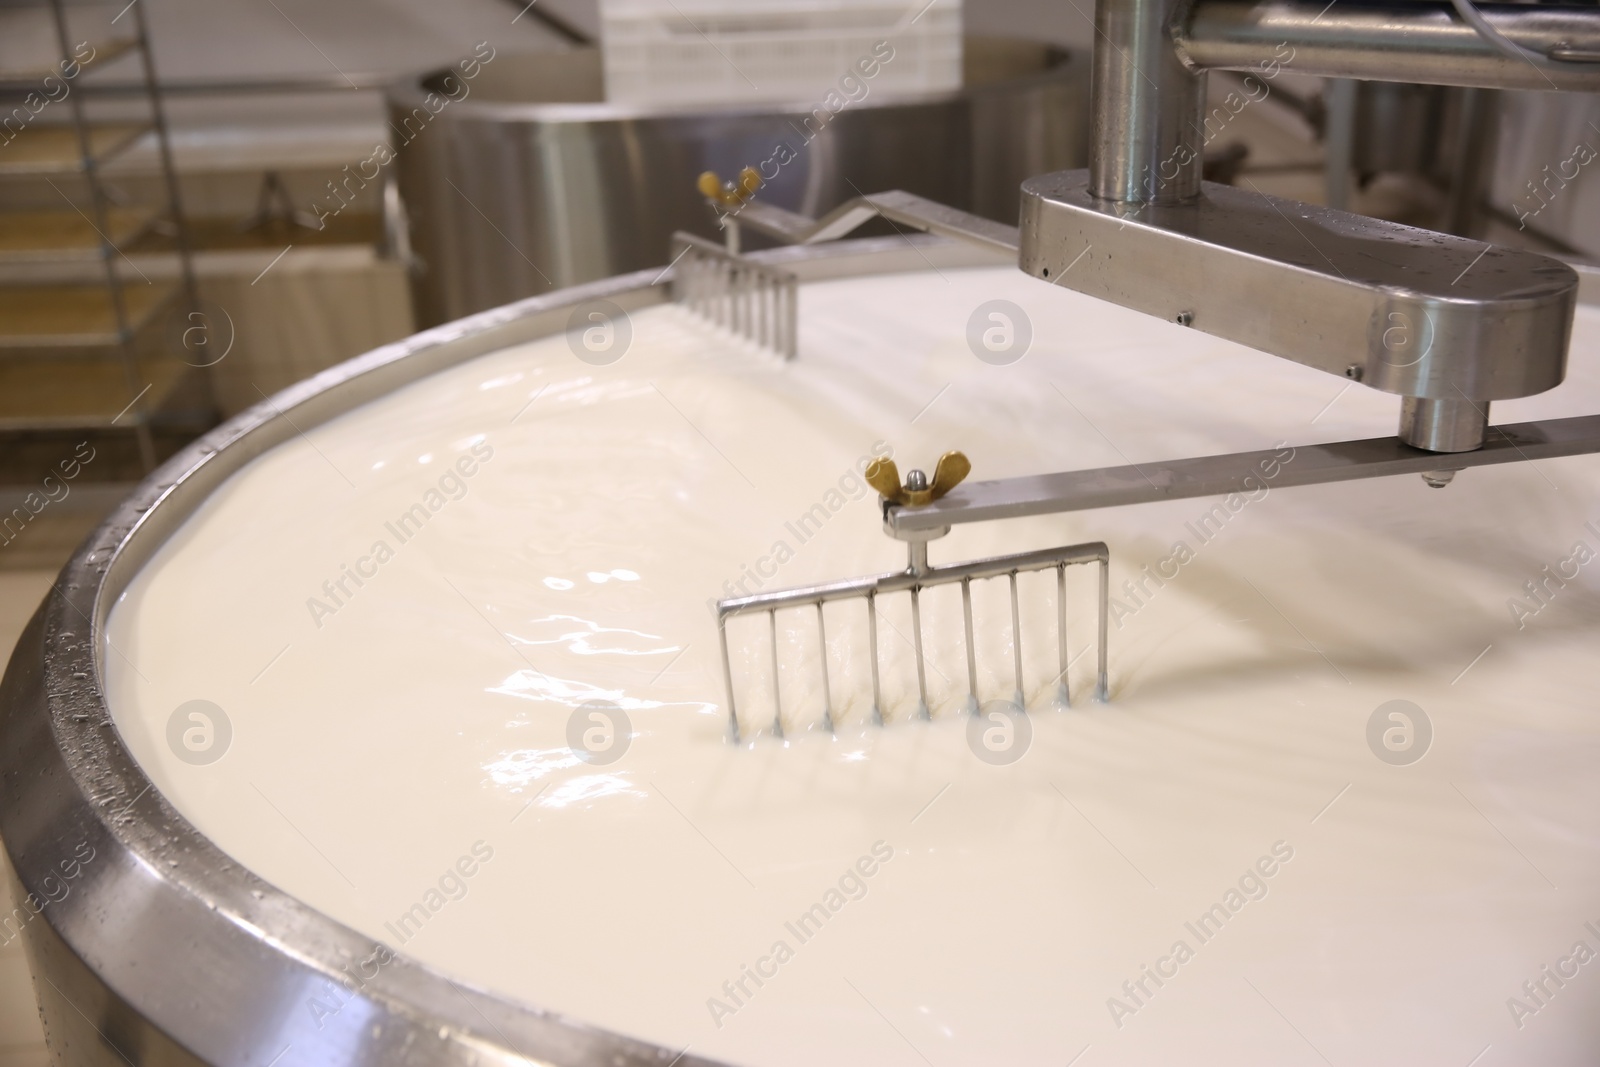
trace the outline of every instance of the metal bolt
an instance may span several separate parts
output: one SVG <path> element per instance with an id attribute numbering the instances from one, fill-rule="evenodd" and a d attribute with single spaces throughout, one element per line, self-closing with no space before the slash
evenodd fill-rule
<path id="1" fill-rule="evenodd" d="M 919 469 L 911 469 L 906 476 L 905 487 L 907 491 L 922 491 L 928 489 L 928 480 L 925 472 Z"/>
<path id="2" fill-rule="evenodd" d="M 1456 470 L 1435 470 L 1422 473 L 1421 477 L 1429 487 L 1437 489 L 1443 488 L 1450 484 L 1457 472 Z"/>
<path id="3" fill-rule="evenodd" d="M 1193 321 L 1194 315 L 1192 311 L 1185 310 L 1178 313 L 1175 317 L 1175 321 L 1178 325 L 1186 327 L 1190 326 Z"/>
<path id="4" fill-rule="evenodd" d="M 1344 373 L 1346 377 L 1353 381 L 1358 382 L 1362 380 L 1364 372 L 1363 367 L 1357 364 L 1351 364 L 1346 368 Z"/>

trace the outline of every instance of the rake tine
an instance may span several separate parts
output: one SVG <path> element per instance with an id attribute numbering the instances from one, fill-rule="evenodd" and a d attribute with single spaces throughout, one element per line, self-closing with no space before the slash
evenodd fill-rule
<path id="1" fill-rule="evenodd" d="M 823 603 L 819 600 L 816 605 L 818 623 L 824 711 L 823 721 L 830 734 L 835 732 L 835 724 L 831 704 L 831 699 L 827 660 L 827 642 L 823 612 Z"/>
<path id="2" fill-rule="evenodd" d="M 872 708 L 872 718 L 874 725 L 880 726 L 884 725 L 880 691 L 878 653 L 877 615 L 875 604 L 875 593 L 869 592 L 866 597 L 868 609 L 869 631 L 869 656 L 871 664 L 872 690 L 873 699 Z"/>
<path id="3" fill-rule="evenodd" d="M 776 618 L 776 609 L 768 611 L 771 642 L 772 685 L 774 704 L 774 713 L 773 732 L 774 736 L 781 739 L 784 735 L 782 722 Z"/>
<path id="4" fill-rule="evenodd" d="M 1069 662 L 1066 628 L 1066 602 L 1065 565 L 1056 567 L 1058 594 L 1057 602 L 1058 648 L 1060 669 L 1057 697 L 1059 703 L 1066 708 L 1071 706 L 1068 674 Z"/>
<path id="5" fill-rule="evenodd" d="M 786 357 L 792 359 L 796 357 L 798 349 L 797 301 L 798 297 L 797 285 L 792 279 L 783 283 L 783 343 L 780 349 Z"/>
<path id="6" fill-rule="evenodd" d="M 735 702 L 726 626 L 727 616 L 719 615 L 718 624 L 721 646 L 722 662 L 728 703 L 730 740 L 736 743 L 740 740 L 740 729 Z"/>
<path id="7" fill-rule="evenodd" d="M 917 714 L 925 720 L 931 719 L 931 713 L 927 702 L 924 659 L 920 621 L 919 592 L 918 588 L 914 587 L 910 590 L 911 600 L 913 637 L 918 685 L 919 703 Z"/>
<path id="8" fill-rule="evenodd" d="M 748 280 L 748 273 L 736 268 L 732 290 L 734 305 L 734 331 L 742 335 L 746 335 L 749 325 L 747 315 L 748 306 L 747 302 Z"/>
<path id="9" fill-rule="evenodd" d="M 737 226 L 728 223 L 729 247 L 720 246 L 692 234 L 675 233 L 672 246 L 675 253 L 671 298 L 709 322 L 754 345 L 770 348 L 786 360 L 796 357 L 795 317 L 797 305 L 797 285 L 795 277 L 782 269 L 751 260 L 739 254 L 736 246 Z"/>
<path id="10" fill-rule="evenodd" d="M 1015 690 L 1013 700 L 1019 710 L 1025 710 L 1022 656 L 1020 637 L 1020 627 L 1017 572 L 1013 570 L 1009 575 L 1013 632 Z"/>
<path id="11" fill-rule="evenodd" d="M 759 332 L 757 322 L 755 301 L 760 278 L 753 273 L 747 273 L 741 287 L 742 325 L 741 331 L 747 340 L 759 342 Z"/>
<path id="12" fill-rule="evenodd" d="M 977 685 L 974 636 L 970 586 L 970 579 L 963 579 L 961 583 L 963 606 L 969 689 L 967 708 L 969 714 L 976 715 L 979 711 L 979 703 L 977 697 Z"/>
<path id="13" fill-rule="evenodd" d="M 765 279 L 758 278 L 754 292 L 755 296 L 755 336 L 758 343 L 766 347 L 771 347 L 767 329 L 768 320 L 766 300 L 769 284 Z"/>
<path id="14" fill-rule="evenodd" d="M 1096 699 L 1101 702 L 1106 702 L 1109 698 L 1107 659 L 1108 624 L 1109 574 L 1109 560 L 1107 556 L 1099 561 L 1099 607 L 1098 630 L 1098 678 Z"/>
<path id="15" fill-rule="evenodd" d="M 735 615 L 767 613 L 773 708 L 772 736 L 786 739 L 776 613 L 791 608 L 816 608 L 822 688 L 822 722 L 836 735 L 839 711 L 834 707 L 826 614 L 828 602 L 866 599 L 872 694 L 872 724 L 884 726 L 885 714 L 879 644 L 877 597 L 883 593 L 909 593 L 911 598 L 911 642 L 915 656 L 917 695 L 916 717 L 928 722 L 932 718 L 927 677 L 929 663 L 921 614 L 921 592 L 945 584 L 961 586 L 968 687 L 965 703 L 969 710 L 978 708 L 976 627 L 971 588 L 973 581 L 1006 578 L 1010 595 L 1014 692 L 1012 703 L 1025 712 L 1026 687 L 1021 636 L 1021 574 L 1053 570 L 1056 574 L 1057 651 L 1060 665 L 1056 698 L 1061 705 L 1070 707 L 1069 646 L 1066 627 L 1066 567 L 1098 563 L 1098 673 L 1094 697 L 1103 702 L 1109 699 L 1108 657 L 1109 639 L 1109 549 L 1099 542 L 1036 550 L 942 566 L 929 566 L 921 542 L 913 544 L 910 564 L 905 570 L 794 589 L 745 595 L 716 602 L 724 681 L 728 692 L 728 731 L 735 742 L 743 736 L 734 691 L 726 619 Z"/>
<path id="16" fill-rule="evenodd" d="M 734 268 L 730 265 L 724 265 L 721 272 L 720 289 L 718 296 L 718 323 L 725 328 L 732 328 L 732 309 L 733 305 L 731 293 L 735 278 Z"/>

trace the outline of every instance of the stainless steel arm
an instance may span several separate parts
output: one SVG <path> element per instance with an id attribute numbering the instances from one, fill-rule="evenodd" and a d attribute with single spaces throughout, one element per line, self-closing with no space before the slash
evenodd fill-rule
<path id="1" fill-rule="evenodd" d="M 1233 493 L 1254 494 L 1263 490 L 1380 477 L 1562 457 L 1600 452 L 1600 415 L 1493 427 L 1481 448 L 1445 458 L 1389 438 L 1287 447 L 1270 450 L 964 483 L 937 501 L 919 508 L 889 507 L 885 524 L 895 533 L 934 530 L 956 524 Z"/>
<path id="2" fill-rule="evenodd" d="M 811 244 L 840 239 L 875 217 L 882 217 L 894 223 L 937 235 L 955 238 L 1014 255 L 1019 247 L 1019 229 L 901 191 L 889 191 L 853 198 L 818 219 L 753 200 L 743 205 L 735 216 L 740 224 L 791 244 Z"/>
<path id="3" fill-rule="evenodd" d="M 1512 4 L 1476 5 L 1489 24 L 1513 42 L 1553 61 L 1540 66 L 1500 52 L 1457 16 L 1446 0 L 1381 4 L 1335 3 L 1317 0 L 1199 0 L 1173 36 L 1179 57 L 1195 69 L 1259 70 L 1270 59 L 1300 74 L 1389 81 L 1399 76 L 1410 82 L 1512 89 L 1600 91 L 1600 26 L 1600 10 L 1590 7 Z"/>
<path id="4" fill-rule="evenodd" d="M 1086 171 L 1047 174 L 1024 182 L 1020 268 L 1034 276 L 1393 393 L 1460 405 L 1540 393 L 1562 381 L 1578 282 L 1572 267 L 1547 257 L 1208 183 L 1199 198 L 1183 204 L 1132 204 L 1093 197 Z"/>

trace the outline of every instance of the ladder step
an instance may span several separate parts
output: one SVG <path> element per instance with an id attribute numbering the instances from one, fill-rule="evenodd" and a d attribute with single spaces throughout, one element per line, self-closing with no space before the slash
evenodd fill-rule
<path id="1" fill-rule="evenodd" d="M 110 291 L 104 286 L 82 285 L 44 285 L 0 288 L 0 349 L 77 349 L 114 347 L 122 342 Z M 121 289 L 127 322 L 132 334 L 137 334 L 168 305 L 181 288 L 172 282 L 148 282 L 124 282 Z"/>

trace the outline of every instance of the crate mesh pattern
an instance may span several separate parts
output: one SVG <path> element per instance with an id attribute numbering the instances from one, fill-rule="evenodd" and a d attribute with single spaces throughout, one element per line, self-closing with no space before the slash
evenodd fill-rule
<path id="1" fill-rule="evenodd" d="M 845 3 L 827 0 L 601 0 L 602 41 L 607 99 L 612 102 L 657 105 L 718 105 L 754 102 L 820 103 L 831 90 L 857 104 L 867 96 L 948 91 L 961 87 L 962 0 L 857 0 Z M 865 59 L 874 73 L 864 78 L 859 64 Z"/>

